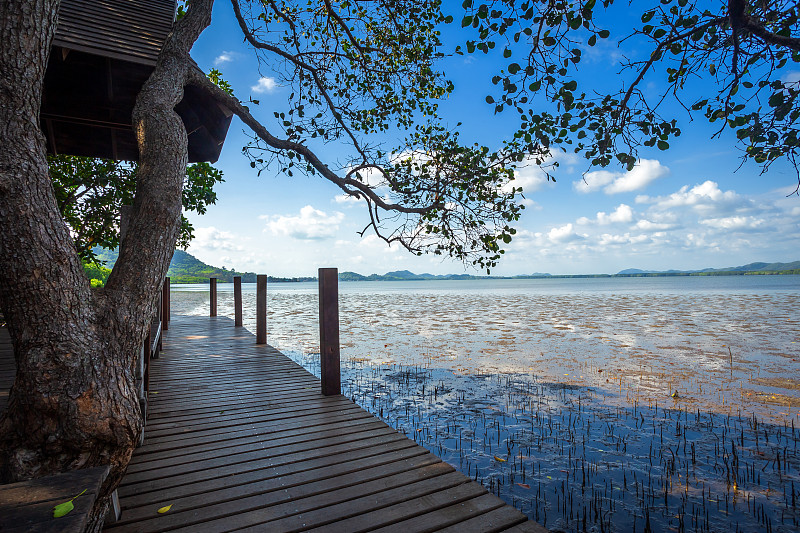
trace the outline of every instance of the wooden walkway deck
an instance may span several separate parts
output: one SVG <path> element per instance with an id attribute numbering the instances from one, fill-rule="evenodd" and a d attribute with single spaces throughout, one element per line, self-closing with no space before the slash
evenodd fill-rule
<path id="1" fill-rule="evenodd" d="M 468 532 L 511 531 L 543 533 L 547 531 L 421 447 L 342 396 L 322 397 L 319 380 L 272 347 L 255 345 L 254 336 L 225 317 L 174 317 L 166 334 L 161 358 L 152 361 L 150 407 L 144 445 L 136 451 L 119 491 L 123 519 L 105 530 L 110 533 L 180 531 L 203 532 L 239 531 L 325 531 L 349 533 L 361 531 L 396 531 L 406 533 L 427 531 Z M 157 514 L 158 508 L 171 505 L 169 512 Z"/>

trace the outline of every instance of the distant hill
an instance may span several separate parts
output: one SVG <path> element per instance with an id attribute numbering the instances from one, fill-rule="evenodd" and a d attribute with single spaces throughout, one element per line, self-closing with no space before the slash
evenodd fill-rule
<path id="1" fill-rule="evenodd" d="M 241 276 L 244 283 L 256 283 L 256 273 L 248 272 L 240 272 L 211 266 L 201 261 L 192 255 L 182 250 L 175 250 L 168 272 L 171 284 L 202 283 L 209 283 L 209 278 L 216 277 L 220 283 L 231 282 L 235 276 Z M 107 268 L 112 268 L 118 257 L 118 250 L 107 250 L 98 248 L 94 250 L 98 258 L 103 262 Z M 306 277 L 296 278 L 281 278 L 269 277 L 268 282 L 313 281 L 317 278 Z"/>
<path id="2" fill-rule="evenodd" d="M 800 274 L 800 260 L 788 263 L 773 263 L 757 262 L 739 266 L 716 269 L 708 268 L 700 270 L 682 271 L 678 270 L 654 271 L 631 268 L 612 274 L 552 275 L 548 273 L 537 273 L 513 276 L 484 276 L 465 274 L 434 275 L 428 273 L 416 274 L 407 270 L 392 271 L 382 275 L 378 274 L 363 275 L 355 272 L 345 271 L 339 273 L 339 280 L 343 282 L 352 281 L 404 281 L 451 280 L 514 279 L 568 278 L 607 277 L 652 277 L 675 276 L 706 276 L 776 274 Z M 208 265 L 185 251 L 176 250 L 172 259 L 168 273 L 172 283 L 208 283 L 209 278 L 216 277 L 219 282 L 232 282 L 234 276 L 241 276 L 244 283 L 252 283 L 256 281 L 256 273 L 235 271 Z M 112 268 L 118 257 L 118 250 L 106 250 L 95 247 L 94 252 L 107 268 Z M 316 277 L 303 277 L 285 278 L 268 276 L 268 282 L 291 282 L 316 281 Z"/>
<path id="3" fill-rule="evenodd" d="M 788 263 L 774 263 L 756 262 L 740 266 L 720 268 L 719 269 L 707 268 L 699 270 L 691 270 L 687 271 L 673 270 L 661 271 L 643 270 L 631 268 L 620 271 L 616 275 L 621 277 L 652 276 L 710 275 L 728 275 L 768 273 L 775 274 L 800 274 L 800 260 Z"/>

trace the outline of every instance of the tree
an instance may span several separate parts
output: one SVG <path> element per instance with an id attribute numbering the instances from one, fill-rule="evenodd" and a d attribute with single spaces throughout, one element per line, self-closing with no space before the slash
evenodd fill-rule
<path id="1" fill-rule="evenodd" d="M 800 33 L 798 5 L 796 1 L 724 0 L 663 0 L 635 5 L 641 24 L 616 37 L 629 48 L 641 50 L 638 56 L 623 60 L 618 91 L 595 93 L 592 86 L 580 88 L 576 76 L 585 50 L 611 37 L 611 31 L 598 25 L 596 16 L 613 7 L 614 0 L 528 0 L 521 2 L 502 0 L 481 4 L 466 0 L 461 25 L 477 32 L 466 43 L 466 53 L 487 53 L 502 48 L 501 70 L 492 80 L 498 91 L 486 97 L 497 113 L 516 112 L 521 120 L 514 149 L 546 157 L 554 148 L 583 155 L 592 165 L 606 166 L 617 161 L 631 170 L 642 146 L 667 150 L 671 139 L 681 134 L 678 117 L 662 113 L 669 99 L 684 109 L 689 120 L 698 112 L 711 123 L 720 124 L 715 137 L 727 129 L 733 129 L 745 160 L 754 160 L 765 172 L 774 161 L 784 158 L 797 168 L 800 80 L 786 68 L 800 61 Z M 643 89 L 647 80 L 663 81 L 665 88 L 656 98 L 648 97 Z M 619 1 L 620 9 L 607 15 L 624 17 L 634 4 Z M 704 97 L 692 98 L 697 82 L 703 81 Z M 553 102 L 556 112 L 541 111 L 543 102 Z"/>
<path id="2" fill-rule="evenodd" d="M 105 289 L 91 290 L 54 196 L 38 120 L 42 82 L 56 22 L 59 0 L 7 0 L 0 4 L 0 227 L 0 299 L 14 343 L 18 374 L 0 430 L 0 470 L 7 481 L 98 464 L 112 464 L 106 495 L 116 486 L 142 429 L 131 369 L 180 231 L 181 198 L 187 163 L 187 133 L 174 109 L 187 85 L 197 86 L 231 109 L 253 133 L 245 153 L 258 170 L 274 165 L 289 175 L 298 172 L 323 177 L 366 204 L 369 219 L 365 228 L 416 253 L 446 254 L 488 269 L 495 265 L 514 233 L 513 224 L 521 214 L 513 168 L 531 156 L 543 162 L 551 149 L 570 145 L 596 166 L 616 160 L 631 167 L 640 144 L 666 149 L 669 139 L 679 134 L 675 119 L 662 118 L 637 87 L 657 62 L 673 61 L 665 69 L 676 96 L 699 64 L 730 81 L 714 100 L 693 103 L 711 119 L 727 121 L 749 142 L 746 155 L 766 164 L 778 157 L 795 158 L 796 86 L 774 80 L 787 61 L 797 62 L 796 10 L 790 2 L 746 2 L 739 0 L 714 5 L 721 14 L 715 15 L 686 0 L 663 0 L 656 8 L 647 7 L 635 36 L 651 44 L 650 59 L 629 64 L 636 75 L 624 92 L 594 97 L 578 92 L 570 68 L 580 62 L 580 47 L 608 37 L 610 31 L 593 26 L 594 0 L 510 0 L 475 6 L 468 0 L 461 25 L 477 29 L 477 36 L 466 44 L 467 52 L 492 50 L 501 39 L 508 64 L 494 80 L 500 89 L 495 110 L 514 109 L 522 119 L 516 135 L 497 149 L 460 143 L 458 132 L 438 118 L 436 100 L 452 92 L 453 86 L 434 66 L 443 53 L 439 27 L 455 20 L 438 1 L 363 2 L 359 0 L 304 2 L 230 0 L 240 29 L 263 63 L 294 87 L 288 111 L 274 113 L 280 134 L 271 131 L 237 98 L 191 68 L 189 49 L 211 20 L 212 0 L 193 0 L 163 46 L 156 68 L 140 93 L 132 116 L 140 154 L 130 226 Z M 336 166 L 322 161 L 313 148 L 316 142 L 335 142 L 346 148 L 347 158 Z M 757 99 L 734 105 L 746 90 L 771 92 L 765 109 L 757 107 Z M 557 109 L 552 113 L 527 108 L 534 94 L 543 94 Z M 397 131 L 404 139 L 392 148 L 369 143 L 372 138 Z M 107 500 L 101 497 L 95 516 L 100 517 Z M 510 60 L 523 50 L 524 62 Z"/>
<path id="3" fill-rule="evenodd" d="M 59 0 L 8 0 L 0 6 L 0 131 L 4 140 L 0 149 L 0 300 L 13 340 L 18 372 L 0 428 L 0 469 L 5 480 L 16 480 L 99 464 L 112 464 L 112 473 L 103 490 L 107 495 L 118 484 L 143 427 L 131 371 L 180 230 L 181 197 L 187 162 L 187 132 L 174 109 L 188 83 L 203 89 L 230 108 L 254 132 L 254 142 L 247 150 L 255 166 L 275 157 L 289 173 L 299 169 L 332 181 L 347 193 L 367 201 L 372 229 L 416 252 L 446 253 L 489 267 L 495 263 L 521 209 L 514 201 L 514 190 L 502 189 L 514 172 L 507 166 L 521 156 L 464 145 L 435 118 L 436 101 L 453 87 L 432 67 L 440 46 L 436 25 L 446 21 L 436 3 L 378 5 L 372 13 L 359 3 L 321 4 L 294 8 L 263 3 L 232 2 L 243 32 L 256 49 L 285 63 L 298 91 L 280 138 L 256 120 L 245 105 L 192 68 L 188 50 L 210 22 L 212 0 L 194 0 L 164 44 L 154 71 L 139 93 L 132 117 L 140 155 L 131 220 L 117 260 L 104 288 L 92 291 L 56 202 L 38 121 L 43 78 L 56 23 Z M 305 138 L 348 141 L 354 155 L 345 168 L 331 169 L 307 146 Z M 392 126 L 409 132 L 405 144 L 392 152 L 368 144 L 361 139 Z M 296 42 L 268 42 L 247 24 L 261 20 L 268 31 L 277 26 Z M 101 498 L 94 512 L 98 528 L 107 498 Z M 376 192 L 366 173 L 392 193 Z"/>
<path id="4" fill-rule="evenodd" d="M 132 204 L 135 192 L 137 165 L 132 163 L 66 155 L 48 156 L 48 163 L 58 208 L 68 226 L 81 261 L 93 263 L 97 260 L 92 248 L 97 247 L 113 249 L 119 245 L 118 220 L 121 206 Z M 183 189 L 182 204 L 184 210 L 204 214 L 208 205 L 216 203 L 216 194 L 213 190 L 214 185 L 223 180 L 221 171 L 206 162 L 188 165 Z M 193 227 L 182 213 L 178 247 L 186 248 L 193 237 Z"/>

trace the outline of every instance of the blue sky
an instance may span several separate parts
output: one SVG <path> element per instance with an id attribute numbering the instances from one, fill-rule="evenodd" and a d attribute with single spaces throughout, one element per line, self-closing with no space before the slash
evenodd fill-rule
<path id="1" fill-rule="evenodd" d="M 534 166 L 519 170 L 516 184 L 524 186 L 527 208 L 517 226 L 518 234 L 493 274 L 506 275 L 545 272 L 556 274 L 611 273 L 631 267 L 658 270 L 732 266 L 757 261 L 792 261 L 800 259 L 800 197 L 788 196 L 797 186 L 795 170 L 787 164 L 777 162 L 765 176 L 755 164 L 740 165 L 740 155 L 730 131 L 712 140 L 713 129 L 699 116 L 693 123 L 679 113 L 683 134 L 666 152 L 643 150 L 639 167 L 628 173 L 618 168 L 592 169 L 574 155 L 559 154 L 555 184 Z M 279 276 L 315 275 L 317 267 L 332 266 L 365 274 L 403 269 L 441 274 L 465 272 L 463 264 L 433 256 L 416 257 L 373 236 L 358 237 L 368 219 L 364 206 L 345 199 L 338 188 L 321 178 L 283 176 L 267 171 L 258 176 L 240 150 L 247 142 L 241 122 L 234 118 L 217 168 L 224 170 L 226 182 L 217 187 L 218 201 L 202 216 L 188 214 L 197 235 L 188 251 L 209 264 Z M 261 101 L 254 113 L 270 128 L 272 112 L 283 108 L 290 92 L 269 70 L 260 70 L 254 54 L 244 45 L 227 1 L 215 4 L 214 19 L 191 53 L 203 70 L 218 68 L 243 101 L 251 97 Z M 448 57 L 440 67 L 456 85 L 455 92 L 440 107 L 449 124 L 462 123 L 463 140 L 496 147 L 514 131 L 514 116 L 496 117 L 483 99 L 491 90 L 490 78 L 498 67 L 494 56 Z M 580 79 L 603 87 L 617 82 L 620 54 L 636 55 L 635 48 L 620 49 L 616 44 L 626 30 L 612 28 L 611 38 L 585 54 Z M 330 144 L 319 151 L 325 161 L 336 161 L 343 147 Z M 657 94 L 661 80 L 654 76 L 645 89 Z M 458 35 L 459 27 L 448 28 L 447 39 Z M 800 78 L 800 72 L 785 73 L 787 80 Z M 697 85 L 698 94 L 714 86 Z"/>

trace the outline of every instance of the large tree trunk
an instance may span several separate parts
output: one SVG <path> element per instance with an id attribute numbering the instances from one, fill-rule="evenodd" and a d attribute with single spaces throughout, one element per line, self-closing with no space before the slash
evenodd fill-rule
<path id="1" fill-rule="evenodd" d="M 54 198 L 46 161 L 44 139 L 38 127 L 43 77 L 56 24 L 59 0 L 1 0 L 0 5 L 0 141 L 0 302 L 13 340 L 17 374 L 4 417 L 0 421 L 0 477 L 7 482 L 110 463 L 112 472 L 103 489 L 106 496 L 118 485 L 143 427 L 131 369 L 154 311 L 157 292 L 166 273 L 179 230 L 182 185 L 187 159 L 186 130 L 173 108 L 181 100 L 189 66 L 188 51 L 200 32 L 210 23 L 211 0 L 197 0 L 164 47 L 158 66 L 138 98 L 133 117 L 141 153 L 136 196 L 130 226 L 117 263 L 104 290 L 91 290 Z M 108 498 L 101 498 L 95 510 L 95 528 L 99 528 Z"/>

